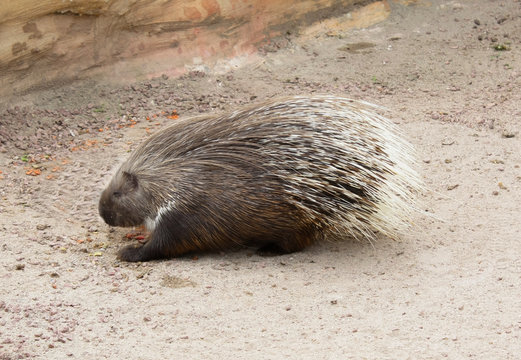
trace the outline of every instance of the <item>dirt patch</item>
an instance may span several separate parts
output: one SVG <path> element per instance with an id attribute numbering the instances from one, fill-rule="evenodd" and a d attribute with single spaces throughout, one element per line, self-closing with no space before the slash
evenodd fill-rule
<path id="1" fill-rule="evenodd" d="M 516 358 L 521 348 L 521 292 L 518 286 L 521 276 L 520 208 L 521 198 L 521 3 L 488 1 L 392 3 L 388 20 L 366 29 L 329 32 L 319 25 L 313 36 L 286 35 L 283 45 L 262 55 L 258 62 L 221 75 L 198 70 L 179 78 L 162 77 L 121 87 L 92 81 L 28 94 L 0 107 L 0 206 L 2 235 L 0 319 L 0 358 L 117 358 L 158 359 L 190 354 L 192 358 L 409 358 Z M 399 242 L 381 241 L 372 245 L 346 241 L 316 246 L 298 254 L 264 259 L 247 250 L 142 264 L 119 263 L 114 256 L 119 247 L 137 240 L 125 237 L 128 231 L 108 228 L 97 215 L 98 195 L 126 154 L 151 133 L 181 117 L 234 109 L 238 106 L 281 95 L 329 93 L 370 101 L 387 107 L 392 117 L 417 149 L 423 178 L 431 191 L 421 196 L 422 207 L 430 216 L 418 215 L 415 228 Z M 358 51 L 340 50 L 360 43 L 374 44 Z"/>

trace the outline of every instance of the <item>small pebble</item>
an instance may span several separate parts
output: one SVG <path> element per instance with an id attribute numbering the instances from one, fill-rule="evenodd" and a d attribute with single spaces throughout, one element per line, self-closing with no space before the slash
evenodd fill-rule
<path id="1" fill-rule="evenodd" d="M 455 142 L 456 141 L 450 138 L 444 138 L 442 141 L 442 145 L 453 145 Z"/>
<path id="2" fill-rule="evenodd" d="M 511 138 L 515 137 L 515 134 L 514 133 L 507 130 L 503 130 L 502 135 L 503 138 Z"/>

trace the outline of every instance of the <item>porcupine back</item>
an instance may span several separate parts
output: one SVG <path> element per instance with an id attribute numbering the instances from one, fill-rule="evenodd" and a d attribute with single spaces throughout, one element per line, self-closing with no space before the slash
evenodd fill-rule
<path id="1" fill-rule="evenodd" d="M 120 169 L 134 175 L 150 196 L 150 214 L 145 221 L 152 230 L 171 211 L 178 210 L 183 214 L 190 213 L 191 208 L 198 208 L 206 221 L 188 216 L 183 219 L 191 228 L 206 227 L 193 232 L 193 238 L 198 248 L 224 248 L 230 243 L 244 243 L 242 237 L 257 234 L 261 239 L 264 227 L 279 228 L 305 226 L 307 233 L 319 240 L 326 233 L 372 240 L 377 232 L 394 238 L 407 222 L 414 202 L 412 191 L 419 186 L 418 174 L 413 170 L 414 158 L 411 146 L 401 138 L 395 126 L 378 113 L 378 107 L 365 102 L 330 96 L 294 97 L 273 101 L 221 116 L 208 116 L 181 121 L 147 139 Z"/>

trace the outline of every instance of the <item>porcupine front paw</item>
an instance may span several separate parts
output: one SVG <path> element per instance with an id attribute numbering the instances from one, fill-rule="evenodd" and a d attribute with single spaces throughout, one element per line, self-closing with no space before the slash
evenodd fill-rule
<path id="1" fill-rule="evenodd" d="M 117 257 L 119 260 L 129 262 L 133 262 L 146 261 L 145 256 L 143 256 L 143 251 L 142 251 L 144 246 L 136 246 L 130 245 L 123 248 L 118 252 Z"/>
<path id="2" fill-rule="evenodd" d="M 123 248 L 119 251 L 117 256 L 119 260 L 123 261 L 132 262 L 142 262 L 161 259 L 170 257 L 174 255 L 167 251 L 163 248 L 155 246 L 156 242 L 150 241 L 142 246 L 137 246 L 130 245 Z"/>

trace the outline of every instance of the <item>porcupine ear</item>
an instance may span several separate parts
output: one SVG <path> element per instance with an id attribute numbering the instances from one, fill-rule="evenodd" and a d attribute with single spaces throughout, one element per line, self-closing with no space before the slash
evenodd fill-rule
<path id="1" fill-rule="evenodd" d="M 125 181 L 125 186 L 127 191 L 131 191 L 137 188 L 138 186 L 138 180 L 136 176 L 134 174 L 124 171 L 123 173 L 123 177 Z"/>

